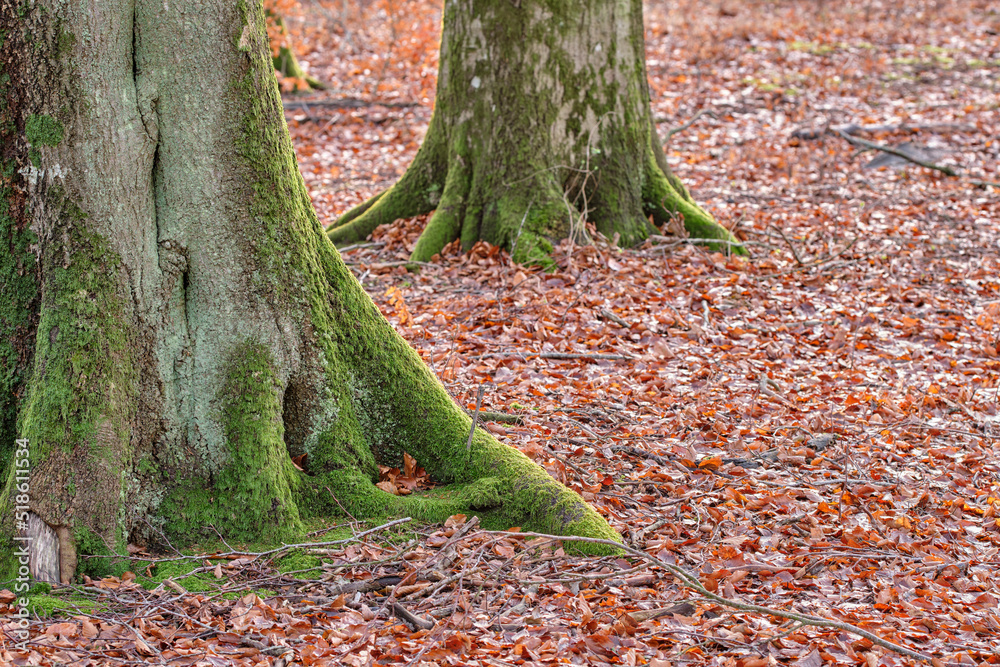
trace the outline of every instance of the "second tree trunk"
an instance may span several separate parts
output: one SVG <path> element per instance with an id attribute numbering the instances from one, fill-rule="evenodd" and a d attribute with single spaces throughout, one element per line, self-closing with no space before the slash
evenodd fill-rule
<path id="1" fill-rule="evenodd" d="M 458 237 L 466 249 L 480 239 L 508 248 L 516 261 L 546 263 L 555 242 L 568 237 L 586 241 L 585 221 L 594 224 L 598 232 L 624 246 L 635 245 L 676 216 L 694 238 L 716 240 L 715 247 L 742 252 L 732 235 L 699 206 L 668 167 L 652 121 L 646 75 L 641 0 L 459 0 L 445 4 L 436 108 L 425 141 L 407 172 L 395 186 L 346 213 L 328 232 L 337 245 L 362 240 L 379 225 L 435 210 L 411 256 L 424 262 Z"/>

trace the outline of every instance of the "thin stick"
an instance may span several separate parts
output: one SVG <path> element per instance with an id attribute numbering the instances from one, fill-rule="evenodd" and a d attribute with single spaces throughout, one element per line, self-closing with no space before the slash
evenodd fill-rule
<path id="1" fill-rule="evenodd" d="M 472 426 L 470 432 L 466 445 L 466 450 L 471 458 L 471 448 L 474 435 L 479 419 L 479 415 L 481 407 L 482 399 L 485 389 L 485 384 L 480 384 L 480 385 L 477 391 L 477 396 L 475 412 L 473 416 Z"/>
<path id="2" fill-rule="evenodd" d="M 397 602 L 393 602 L 392 607 L 394 614 L 415 631 L 422 629 L 429 630 L 433 628 L 435 624 L 432 620 L 425 619 L 411 612 Z"/>
<path id="3" fill-rule="evenodd" d="M 795 246 L 780 227 L 772 225 L 773 227 L 790 248 L 796 262 L 801 266 L 807 264 L 801 258 Z"/>
<path id="4" fill-rule="evenodd" d="M 917 165 L 927 168 L 939 171 L 949 176 L 956 177 L 960 175 L 953 168 L 921 160 L 912 156 L 903 151 L 891 146 L 875 143 L 850 135 L 843 131 L 836 128 L 833 128 L 836 133 L 853 145 L 860 146 L 865 148 L 885 152 L 897 156 Z"/>
<path id="5" fill-rule="evenodd" d="M 715 243 L 733 246 L 738 245 L 747 245 L 746 241 L 730 241 L 721 239 L 709 238 L 685 238 L 656 235 L 652 235 L 647 239 L 664 244 L 700 244 Z M 751 245 L 764 245 L 762 244 L 757 244 L 751 243 Z"/>
<path id="6" fill-rule="evenodd" d="M 696 113 L 693 117 L 679 127 L 669 129 L 666 133 L 664 139 L 668 142 L 672 136 L 689 128 L 703 115 L 707 115 L 713 118 L 717 118 L 716 114 L 708 110 L 703 108 Z"/>
<path id="7" fill-rule="evenodd" d="M 484 531 L 490 534 L 504 535 L 514 538 L 539 537 L 565 541 L 601 544 L 623 550 L 632 555 L 649 561 L 654 564 L 675 574 L 683 586 L 700 593 L 704 597 L 724 606 L 744 611 L 750 611 L 788 619 L 812 626 L 838 629 L 867 639 L 873 643 L 903 655 L 926 662 L 933 662 L 933 657 L 884 639 L 852 624 L 806 614 L 795 613 L 754 604 L 743 603 L 720 596 L 707 590 L 697 578 L 682 568 L 665 562 L 645 552 L 612 540 L 575 536 L 560 536 L 530 532 Z"/>
<path id="8" fill-rule="evenodd" d="M 485 353 L 471 357 L 476 359 L 491 358 L 504 358 L 516 356 L 522 357 L 522 360 L 527 361 L 527 357 L 536 356 L 541 359 L 560 360 L 590 359 L 595 360 L 632 360 L 629 356 L 617 354 L 585 353 L 573 353 L 551 352 L 534 353 L 529 351 L 514 351 L 508 352 L 501 352 Z"/>
<path id="9" fill-rule="evenodd" d="M 583 359 L 606 360 L 628 360 L 632 357 L 616 354 L 599 354 L 548 352 L 544 352 L 537 355 L 542 359 L 565 360 Z"/>

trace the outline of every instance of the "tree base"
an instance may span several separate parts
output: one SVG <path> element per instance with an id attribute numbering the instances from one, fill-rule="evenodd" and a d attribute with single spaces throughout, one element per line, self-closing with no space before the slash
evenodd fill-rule
<path id="1" fill-rule="evenodd" d="M 466 251 L 481 239 L 506 248 L 516 262 L 548 265 L 554 244 L 565 238 L 588 242 L 584 222 L 593 222 L 600 233 L 626 247 L 641 243 L 647 236 L 661 232 L 658 228 L 680 220 L 689 235 L 711 249 L 728 254 L 746 255 L 745 247 L 730 232 L 694 201 L 687 189 L 670 171 L 660 151 L 650 144 L 637 161 L 642 166 L 639 192 L 617 197 L 607 197 L 610 186 L 587 186 L 588 178 L 600 179 L 600 173 L 571 177 L 567 183 L 557 180 L 558 168 L 545 169 L 495 196 L 476 175 L 489 166 L 477 163 L 459 140 L 447 152 L 439 150 L 438 141 L 429 131 L 428 138 L 409 169 L 395 185 L 343 214 L 327 231 L 329 237 L 338 247 L 362 241 L 381 225 L 434 211 L 409 258 L 416 262 L 427 262 L 453 240 L 460 239 Z M 600 200 L 617 200 L 617 209 Z"/>
<path id="2" fill-rule="evenodd" d="M 585 224 L 593 224 L 599 233 L 623 246 L 635 246 L 665 223 L 679 217 L 693 238 L 706 239 L 713 249 L 742 254 L 746 252 L 736 239 L 697 204 L 668 167 L 652 119 L 644 56 L 641 0 L 576 0 L 566 3 L 490 0 L 483 2 L 445 2 L 435 110 L 423 145 L 402 179 L 390 189 L 344 214 L 328 232 L 336 245 L 361 241 L 380 225 L 435 210 L 412 253 L 413 261 L 427 261 L 456 238 L 466 250 L 480 240 L 508 249 L 516 262 L 550 264 L 553 244 L 567 238 L 586 241 Z"/>
<path id="3" fill-rule="evenodd" d="M 6 351 L 32 350 L 31 358 L 0 354 L 0 377 L 18 373 L 18 396 L 3 399 L 0 427 L 15 437 L 0 445 L 0 579 L 21 573 L 16 547 L 31 536 L 40 547 L 34 569 L 38 577 L 68 581 L 78 566 L 96 579 L 125 566 L 129 544 L 185 546 L 206 539 L 268 544 L 302 537 L 306 523 L 347 512 L 360 519 L 402 515 L 437 521 L 456 513 L 478 513 L 490 527 L 615 538 L 614 532 L 594 509 L 519 452 L 478 428 L 467 450 L 471 419 L 381 314 L 329 241 L 316 218 L 287 133 L 261 4 L 218 2 L 179 13 L 156 3 L 137 5 L 133 21 L 111 21 L 93 40 L 65 38 L 70 27 L 91 25 L 93 17 L 79 4 L 26 5 L 24 17 L 0 7 L 0 24 L 16 28 L 5 37 L 26 60 L 17 66 L 1 135 L 14 128 L 14 158 L 2 168 L 0 193 L 15 219 L 0 221 L 26 262 L 0 268 L 4 277 L 22 269 L 32 284 L 15 292 L 14 303 L 29 307 L 31 327 L 2 309 L 3 329 L 18 336 Z M 428 494 L 397 498 L 377 488 L 378 464 L 398 465 L 406 450 L 443 487 Z M 472 183 L 468 201 L 477 201 L 476 176 L 444 166 L 427 174 L 447 174 L 448 196 Z M 202 72 L 216 67 L 218 77 L 174 76 L 179 72 Z M 113 135 L 111 144 L 85 138 Z M 135 62 L 122 77 L 119 64 Z M 61 120 L 40 113 L 57 109 Z"/>

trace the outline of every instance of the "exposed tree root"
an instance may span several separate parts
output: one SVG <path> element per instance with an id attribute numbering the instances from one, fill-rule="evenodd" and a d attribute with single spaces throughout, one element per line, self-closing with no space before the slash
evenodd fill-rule
<path id="1" fill-rule="evenodd" d="M 451 159 L 441 198 L 434 213 L 421 234 L 411 255 L 412 261 L 428 261 L 448 244 L 460 235 L 467 202 L 471 186 L 470 159 L 465 151 L 464 136 L 460 135 L 455 142 L 454 153 Z"/>
<path id="2" fill-rule="evenodd" d="M 338 246 L 364 241 L 378 226 L 401 219 L 421 215 L 434 210 L 439 203 L 447 167 L 439 164 L 442 160 L 432 144 L 425 142 L 406 172 L 396 184 L 346 212 L 328 230 L 328 237 Z"/>
<path id="3" fill-rule="evenodd" d="M 313 479 L 320 499 L 332 501 L 333 507 L 359 518 L 374 518 L 404 516 L 427 522 L 441 522 L 456 514 L 476 515 L 489 529 L 504 529 L 517 526 L 574 536 L 603 537 L 607 543 L 579 543 L 578 552 L 602 555 L 618 552 L 611 545 L 619 540 L 617 535 L 598 514 L 575 493 L 557 482 L 542 469 L 514 448 L 499 443 L 481 429 L 477 428 L 472 463 L 463 466 L 464 445 L 456 447 L 447 470 L 433 476 L 437 479 L 483 475 L 469 481 L 453 483 L 427 491 L 404 495 L 391 495 L 376 486 L 370 477 L 357 469 L 344 469 Z M 424 451 L 413 455 L 421 466 L 441 468 Z M 482 472 L 491 468 L 494 475 Z"/>
<path id="4" fill-rule="evenodd" d="M 652 142 L 645 154 L 641 177 L 623 182 L 598 172 L 596 178 L 584 170 L 574 170 L 560 183 L 556 176 L 566 168 L 540 168 L 517 183 L 497 183 L 487 165 L 477 163 L 467 150 L 464 134 L 458 132 L 445 159 L 429 159 L 423 147 L 399 183 L 345 213 L 328 231 L 329 238 L 338 246 L 364 241 L 379 225 L 434 211 L 411 255 L 412 262 L 428 262 L 450 242 L 459 239 L 466 250 L 480 239 L 506 247 L 518 262 L 547 264 L 554 243 L 569 236 L 586 243 L 584 222 L 592 222 L 608 238 L 617 234 L 620 245 L 633 245 L 660 231 L 647 220 L 649 216 L 659 227 L 681 218 L 688 233 L 712 249 L 728 253 L 747 254 L 737 239 L 696 203 L 682 183 L 671 172 L 662 153 Z"/>

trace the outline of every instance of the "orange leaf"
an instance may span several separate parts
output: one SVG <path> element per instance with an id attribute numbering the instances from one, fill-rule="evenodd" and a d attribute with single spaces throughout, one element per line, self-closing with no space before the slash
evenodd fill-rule
<path id="1" fill-rule="evenodd" d="M 707 458 L 699 461 L 698 466 L 699 469 L 716 470 L 720 468 L 722 464 L 722 459 L 718 456 Z"/>
<path id="2" fill-rule="evenodd" d="M 396 486 L 391 482 L 387 481 L 377 482 L 376 486 L 384 491 L 393 495 L 400 495 L 399 491 Z"/>

